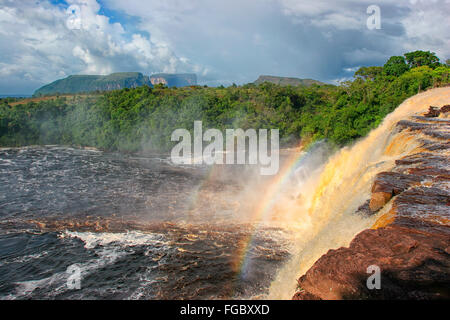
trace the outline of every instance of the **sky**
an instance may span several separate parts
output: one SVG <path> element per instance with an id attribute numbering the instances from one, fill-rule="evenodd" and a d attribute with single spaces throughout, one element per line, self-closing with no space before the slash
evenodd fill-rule
<path id="1" fill-rule="evenodd" d="M 199 83 L 211 86 L 220 85 L 242 84 L 255 81 L 259 75 L 273 75 L 315 79 L 330 83 L 337 83 L 351 78 L 360 66 L 382 65 L 391 56 L 415 50 L 434 51 L 442 61 L 450 58 L 450 0 L 270 0 L 68 0 L 64 1 L 0 0 L 0 94 L 30 94 L 42 85 L 73 74 L 109 74 L 113 72 L 139 71 L 146 75 L 160 72 L 177 73 L 192 72 L 197 74 Z M 380 10 L 380 29 L 368 28 L 367 21 L 374 13 L 367 8 L 375 4 Z"/>

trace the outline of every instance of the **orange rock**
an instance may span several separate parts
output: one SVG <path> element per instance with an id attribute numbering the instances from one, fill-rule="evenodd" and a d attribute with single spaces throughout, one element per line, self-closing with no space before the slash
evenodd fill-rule
<path id="1" fill-rule="evenodd" d="M 392 193 L 384 192 L 374 192 L 376 193 L 372 193 L 371 199 L 369 205 L 370 210 L 373 212 L 377 211 L 383 207 L 392 197 Z"/>

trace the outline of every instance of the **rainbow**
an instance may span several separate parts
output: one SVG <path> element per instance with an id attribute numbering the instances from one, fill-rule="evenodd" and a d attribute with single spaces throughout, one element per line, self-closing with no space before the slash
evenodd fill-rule
<path id="1" fill-rule="evenodd" d="M 299 165 L 305 157 L 306 153 L 302 151 L 307 143 L 303 142 L 296 148 L 296 152 L 292 152 L 284 163 L 283 166 L 279 172 L 268 185 L 261 198 L 262 200 L 252 213 L 249 220 L 253 222 L 251 228 L 245 237 L 242 238 L 238 243 L 236 251 L 232 260 L 233 269 L 236 273 L 236 280 L 240 280 L 250 268 L 251 259 L 249 257 L 249 251 L 252 247 L 258 227 L 261 223 L 267 219 L 278 199 L 281 193 L 280 192 L 286 184 L 294 171 Z M 200 192 L 205 183 L 213 176 L 214 166 L 211 165 L 205 178 L 199 187 L 197 187 L 191 197 L 191 208 L 195 208 L 197 204 Z"/>
<path id="2" fill-rule="evenodd" d="M 237 273 L 237 279 L 242 279 L 242 277 L 250 267 L 250 261 L 248 253 L 252 246 L 255 236 L 255 232 L 258 230 L 257 225 L 266 220 L 266 219 L 279 198 L 280 192 L 288 181 L 292 174 L 305 157 L 306 153 L 302 151 L 305 145 L 303 142 L 298 147 L 299 151 L 295 152 L 290 155 L 277 176 L 276 175 L 265 191 L 261 202 L 252 215 L 252 220 L 250 220 L 255 222 L 250 233 L 241 240 L 236 251 L 236 256 L 234 260 L 234 268 Z"/>

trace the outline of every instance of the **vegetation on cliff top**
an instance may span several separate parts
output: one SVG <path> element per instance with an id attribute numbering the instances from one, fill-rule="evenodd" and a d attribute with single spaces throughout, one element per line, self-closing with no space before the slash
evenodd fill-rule
<path id="1" fill-rule="evenodd" d="M 311 141 L 326 139 L 338 145 L 343 145 L 365 135 L 378 124 L 405 99 L 425 89 L 445 85 L 450 82 L 450 67 L 440 63 L 433 53 L 417 51 L 398 57 L 391 57 L 383 67 L 362 67 L 355 74 L 355 79 L 336 86 L 329 85 L 295 86 L 284 86 L 268 83 L 212 88 L 195 86 L 183 88 L 168 88 L 159 84 L 153 88 L 143 86 L 133 89 L 125 89 L 108 92 L 101 95 L 83 96 L 69 98 L 65 97 L 11 106 L 8 100 L 0 100 L 0 146 L 19 146 L 37 144 L 61 144 L 89 146 L 107 150 L 127 152 L 152 151 L 168 151 L 174 145 L 170 140 L 172 131 L 177 128 L 192 129 L 194 120 L 203 120 L 203 129 L 210 128 L 224 129 L 229 128 L 280 128 L 281 145 L 292 145 L 300 139 Z"/>
<path id="2" fill-rule="evenodd" d="M 57 80 L 38 89 L 34 94 L 34 96 L 41 96 L 51 94 L 69 94 L 86 92 L 103 91 L 126 88 L 137 87 L 145 85 L 151 85 L 149 77 L 137 72 L 122 72 L 120 73 L 114 73 L 106 76 L 98 75 L 72 75 L 64 79 Z"/>
<path id="3" fill-rule="evenodd" d="M 265 82 L 273 83 L 278 85 L 287 86 L 289 85 L 294 86 L 310 86 L 315 84 L 320 85 L 324 85 L 326 84 L 319 81 L 311 79 L 303 79 L 297 78 L 283 77 L 264 75 L 262 75 L 253 83 L 257 85 L 264 83 Z"/>

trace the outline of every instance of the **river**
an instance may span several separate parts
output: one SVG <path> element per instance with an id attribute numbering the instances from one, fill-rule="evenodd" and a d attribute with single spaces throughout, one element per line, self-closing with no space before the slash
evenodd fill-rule
<path id="1" fill-rule="evenodd" d="M 257 202 L 256 196 L 250 196 L 247 177 L 254 172 L 243 167 L 227 172 L 204 166 L 181 167 L 172 165 L 165 157 L 139 157 L 57 146 L 9 148 L 0 150 L 0 299 L 197 299 L 256 298 L 266 293 L 279 267 L 289 256 L 289 232 L 280 227 L 255 224 L 247 214 Z M 70 275 L 67 271 L 73 264 L 79 268 L 81 277 L 80 290 L 72 289 L 67 284 Z"/>

